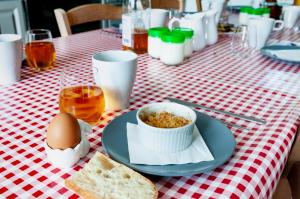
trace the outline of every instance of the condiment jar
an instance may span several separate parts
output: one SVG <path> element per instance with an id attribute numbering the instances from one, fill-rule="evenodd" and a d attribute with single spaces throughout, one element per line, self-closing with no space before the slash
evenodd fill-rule
<path id="1" fill-rule="evenodd" d="M 160 58 L 160 55 L 162 47 L 162 42 L 160 36 L 161 38 L 162 34 L 170 32 L 168 28 L 164 27 L 156 27 L 154 28 L 150 28 L 148 31 L 148 53 L 151 57 L 156 58 Z"/>
<path id="2" fill-rule="evenodd" d="M 169 33 L 165 33 L 161 36 L 162 44 L 162 48 L 163 50 L 161 52 L 160 58 L 163 63 L 169 65 L 177 65 L 181 63 L 184 59 L 184 45 L 185 37 L 181 33 L 177 33 L 171 32 Z"/>
<path id="3" fill-rule="evenodd" d="M 270 8 L 265 7 L 261 9 L 263 10 L 263 15 L 261 16 L 265 17 L 270 18 L 270 14 L 271 10 Z"/>
<path id="4" fill-rule="evenodd" d="M 256 8 L 258 9 L 253 9 L 249 10 L 248 14 L 249 12 L 249 19 L 252 18 L 261 18 L 263 14 L 263 12 L 261 8 Z"/>
<path id="5" fill-rule="evenodd" d="M 184 55 L 185 59 L 186 57 L 190 57 L 192 55 L 193 49 L 193 39 L 194 31 L 192 29 L 186 28 L 181 28 L 177 27 L 172 30 L 172 32 L 176 33 L 180 33 L 185 37 L 184 46 Z"/>
<path id="6" fill-rule="evenodd" d="M 246 25 L 248 24 L 249 16 L 248 12 L 252 9 L 254 8 L 248 7 L 243 7 L 240 9 L 239 18 L 239 24 L 242 25 Z"/>

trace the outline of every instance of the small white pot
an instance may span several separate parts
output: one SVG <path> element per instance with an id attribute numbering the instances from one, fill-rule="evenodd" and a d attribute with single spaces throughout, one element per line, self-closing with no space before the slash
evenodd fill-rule
<path id="1" fill-rule="evenodd" d="M 187 148 L 192 143 L 194 126 L 196 119 L 196 113 L 190 108 L 186 106 L 175 103 L 169 102 L 164 102 L 162 103 L 155 103 L 147 105 L 138 110 L 136 117 L 137 117 L 139 133 L 140 139 L 143 145 L 148 148 L 154 151 L 159 152 L 176 152 L 181 151 Z M 159 113 L 165 111 L 171 113 L 177 116 L 180 116 L 192 121 L 191 123 L 182 127 L 174 128 L 159 128 L 151 126 L 145 123 L 140 119 L 140 115 L 154 112 Z"/>

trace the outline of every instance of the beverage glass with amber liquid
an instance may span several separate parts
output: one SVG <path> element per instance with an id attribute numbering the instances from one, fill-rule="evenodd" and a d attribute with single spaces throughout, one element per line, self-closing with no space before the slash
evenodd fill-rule
<path id="1" fill-rule="evenodd" d="M 59 95 L 59 106 L 60 112 L 65 113 L 69 113 L 78 119 L 80 119 L 92 125 L 97 124 L 100 120 L 105 108 L 104 94 L 101 88 L 95 85 L 93 81 L 93 74 L 82 74 L 82 67 L 76 66 L 71 66 L 63 70 L 60 77 L 61 89 Z"/>
<path id="2" fill-rule="evenodd" d="M 45 29 L 34 29 L 27 31 L 26 38 L 25 50 L 27 63 L 29 67 L 37 71 L 47 70 L 52 68 L 54 66 L 56 57 L 55 48 L 52 40 L 52 36 L 50 31 Z"/>

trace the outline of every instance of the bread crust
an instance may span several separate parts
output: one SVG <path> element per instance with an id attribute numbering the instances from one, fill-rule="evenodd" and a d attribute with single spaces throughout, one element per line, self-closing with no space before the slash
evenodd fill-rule
<path id="1" fill-rule="evenodd" d="M 65 183 L 66 187 L 72 190 L 77 193 L 81 196 L 86 199 L 115 199 L 113 198 L 106 198 L 108 197 L 103 198 L 98 195 L 96 195 L 87 190 L 80 188 L 82 187 L 77 186 L 76 182 L 72 180 L 72 175 L 71 177 L 65 180 Z M 129 168 L 128 167 L 113 160 L 104 155 L 104 154 L 98 152 L 94 155 L 96 155 L 100 158 L 103 158 L 115 165 L 120 165 L 127 168 L 132 173 L 138 178 L 141 178 L 149 183 L 150 186 L 151 184 L 151 188 L 154 194 L 154 197 L 151 199 L 157 199 L 158 197 L 158 191 L 156 187 L 151 180 L 150 180 L 139 173 Z"/>
<path id="2" fill-rule="evenodd" d="M 90 192 L 82 189 L 75 184 L 72 180 L 67 179 L 66 181 L 65 179 L 65 183 L 66 187 L 67 187 L 77 193 L 81 196 L 86 199 L 103 199 L 105 198 L 101 198 L 97 196 L 96 196 Z"/>

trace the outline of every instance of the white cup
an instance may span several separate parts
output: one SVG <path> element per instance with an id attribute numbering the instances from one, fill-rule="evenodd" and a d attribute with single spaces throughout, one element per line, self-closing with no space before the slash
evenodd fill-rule
<path id="1" fill-rule="evenodd" d="M 151 29 L 153 27 L 164 27 L 165 25 L 166 20 L 168 16 L 169 11 L 164 9 L 151 9 L 151 14 L 150 25 Z"/>
<path id="2" fill-rule="evenodd" d="M 284 25 L 284 22 L 280 20 L 275 20 L 271 18 L 267 18 L 263 17 L 264 18 L 253 18 L 249 19 L 248 25 L 249 41 L 249 46 L 253 48 L 260 49 L 265 45 L 270 35 L 273 30 L 276 31 L 282 30 Z"/>
<path id="3" fill-rule="evenodd" d="M 283 8 L 283 12 L 284 26 L 286 28 L 290 28 L 294 27 L 300 15 L 300 6 L 287 6 Z"/>
<path id="4" fill-rule="evenodd" d="M 134 53 L 129 51 L 113 50 L 108 51 L 98 52 L 93 55 L 92 61 L 93 65 L 93 70 L 94 78 L 96 85 L 100 86 L 104 92 L 105 104 L 105 110 L 110 111 L 126 109 L 129 105 L 129 101 L 135 79 L 136 74 L 137 62 L 137 55 Z"/>
<path id="5" fill-rule="evenodd" d="M 9 85 L 14 83 L 20 80 L 20 74 L 22 59 L 22 39 L 20 35 L 14 34 L 0 34 L 0 85 Z"/>

